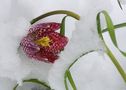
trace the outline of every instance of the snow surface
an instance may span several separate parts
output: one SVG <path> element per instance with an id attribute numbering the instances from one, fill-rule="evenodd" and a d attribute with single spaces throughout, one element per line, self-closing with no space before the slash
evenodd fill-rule
<path id="1" fill-rule="evenodd" d="M 104 50 L 104 46 L 103 46 L 101 41 L 98 37 L 96 30 L 96 24 L 95 19 L 97 12 L 98 12 L 104 9 L 108 11 L 112 16 L 115 23 L 121 22 L 125 22 L 125 8 L 123 13 L 119 8 L 116 0 L 111 0 L 112 6 L 109 0 L 98 0 L 94 2 L 94 0 L 67 0 L 37 0 L 33 2 L 33 0 L 1 0 L 0 7 L 0 25 L 1 29 L 0 38 L 0 66 L 0 90 L 11 90 L 17 82 L 21 84 L 22 79 L 37 78 L 50 84 L 53 89 L 58 90 L 65 90 L 64 87 L 63 76 L 66 69 L 73 61 L 83 53 L 92 50 Z M 75 20 L 68 18 L 67 21 L 67 25 L 66 29 L 67 31 L 67 35 L 72 36 L 67 46 L 60 56 L 61 58 L 53 65 L 42 62 L 37 62 L 33 60 L 29 60 L 23 53 L 19 48 L 19 44 L 22 37 L 26 35 L 27 32 L 30 25 L 29 22 L 31 19 L 43 13 L 47 12 L 51 10 L 56 10 L 61 9 L 70 10 L 79 13 L 81 16 L 81 21 L 77 22 L 75 28 Z M 78 90 L 126 90 L 126 86 L 120 75 L 112 63 L 105 54 L 104 59 L 101 54 L 95 52 L 81 58 L 79 60 L 71 69 L 72 74 L 77 86 Z M 109 46 L 120 61 L 126 71 L 126 65 L 125 58 L 115 49 L 110 40 L 107 33 L 104 35 Z M 126 50 L 126 43 L 124 43 L 124 39 L 126 31 L 124 29 L 117 32 L 118 39 L 121 43 L 120 48 Z M 60 21 L 61 17 L 58 19 L 55 15 L 54 18 L 50 17 L 51 18 L 44 19 L 44 22 L 49 21 Z M 20 88 L 20 90 L 28 90 L 25 88 Z M 73 29 L 74 31 L 72 35 Z"/>
<path id="2" fill-rule="evenodd" d="M 120 4 L 126 4 L 126 0 L 118 0 L 122 3 Z"/>

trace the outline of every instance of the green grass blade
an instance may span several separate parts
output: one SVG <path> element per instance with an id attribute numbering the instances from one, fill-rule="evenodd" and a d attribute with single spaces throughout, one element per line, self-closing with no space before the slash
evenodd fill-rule
<path id="1" fill-rule="evenodd" d="M 126 23 L 119 23 L 121 24 L 114 25 L 114 30 L 118 30 L 116 29 L 121 28 L 126 27 Z M 108 28 L 104 29 L 103 29 L 102 33 L 104 33 L 108 31 Z"/>
<path id="2" fill-rule="evenodd" d="M 117 0 L 118 3 L 121 9 L 123 9 L 121 4 L 120 1 L 121 0 Z"/>
<path id="3" fill-rule="evenodd" d="M 67 70 L 66 73 L 69 81 L 73 89 L 73 90 L 77 90 L 76 86 L 73 79 L 71 74 L 69 70 Z"/>
<path id="4" fill-rule="evenodd" d="M 126 84 L 126 73 L 125 72 L 117 60 L 113 54 L 109 49 L 107 46 L 107 55 L 109 56 L 113 63 L 117 68 L 120 74 L 125 82 Z"/>
<path id="5" fill-rule="evenodd" d="M 47 85 L 47 84 L 36 79 L 30 79 L 28 80 L 24 80 L 23 83 L 29 82 L 39 84 L 43 86 L 44 86 L 50 90 L 51 90 L 50 86 Z M 18 84 L 12 89 L 15 90 L 16 90 L 18 86 Z"/>
<path id="6" fill-rule="evenodd" d="M 73 89 L 73 90 L 77 90 L 76 86 L 73 79 L 71 74 L 69 70 L 66 70 L 64 79 L 65 89 L 68 90 L 69 90 L 67 80 L 68 80 L 70 84 Z"/>
<path id="7" fill-rule="evenodd" d="M 108 30 L 109 34 L 114 45 L 118 47 L 117 43 L 116 38 L 114 27 L 113 23 L 110 17 L 106 11 L 102 11 L 102 13 L 103 13 L 105 17 Z"/>
<path id="8" fill-rule="evenodd" d="M 68 77 L 67 79 L 67 73 L 66 71 L 64 77 L 64 81 L 65 89 L 68 90 L 69 90 L 67 82 Z"/>
<path id="9" fill-rule="evenodd" d="M 77 14 L 73 12 L 65 10 L 55 10 L 57 11 L 52 11 L 39 16 L 30 21 L 31 24 L 33 24 L 40 20 L 49 16 L 60 14 L 64 14 L 68 16 L 70 16 L 78 20 L 80 20 L 80 16 Z"/>
<path id="10" fill-rule="evenodd" d="M 62 20 L 61 25 L 60 34 L 64 36 L 65 36 L 65 21 L 67 17 L 66 15 Z"/>
<path id="11" fill-rule="evenodd" d="M 70 82 L 72 82 L 73 84 L 72 84 L 75 89 L 75 90 L 77 90 L 76 86 L 75 86 L 74 80 L 72 79 L 72 76 L 70 72 L 70 69 L 72 68 L 75 63 L 79 60 L 79 58 L 80 58 L 90 53 L 94 52 L 94 50 L 91 50 L 91 51 L 84 53 L 78 57 L 76 60 L 75 59 L 73 63 L 72 62 L 66 71 L 64 75 L 64 84 L 65 84 L 65 88 L 66 90 L 70 90 L 68 89 L 67 79 L 70 80 Z M 69 76 L 69 79 L 68 79 Z M 68 73 L 69 72 L 69 73 Z M 71 79 L 71 80 L 70 80 Z"/>
<path id="12" fill-rule="evenodd" d="M 107 26 L 108 31 L 111 31 L 108 29 L 114 29 L 110 27 L 113 27 L 111 22 L 110 21 L 110 20 L 108 19 L 112 19 L 107 17 L 109 16 L 108 15 L 107 13 L 106 15 L 106 11 L 103 11 L 98 13 L 96 18 L 97 26 L 98 33 L 101 38 L 103 41 L 105 45 L 107 50 L 106 51 L 107 55 L 108 55 L 115 66 L 122 77 L 125 82 L 126 82 L 126 74 L 122 67 L 121 66 L 118 62 L 114 55 L 112 53 L 107 46 L 104 40 L 102 33 L 101 24 L 100 19 L 100 15 L 101 13 L 104 14 L 105 18 L 106 18 L 108 18 L 106 19 Z M 108 24 L 109 24 L 109 25 L 108 26 Z M 113 35 L 113 34 L 112 33 L 112 35 Z"/>
<path id="13" fill-rule="evenodd" d="M 114 26 L 112 21 L 110 17 L 106 11 L 103 11 L 100 13 L 104 14 L 106 20 L 107 28 L 108 29 L 106 29 L 101 32 L 106 32 L 106 30 L 108 31 L 112 41 L 115 46 L 120 52 L 122 55 L 126 57 L 126 52 L 125 52 L 121 50 L 120 49 L 118 46 L 116 39 L 115 30 L 115 28 L 120 28 L 126 26 L 126 23 L 119 24 Z M 99 19 L 100 19 L 100 18 L 99 17 Z"/>

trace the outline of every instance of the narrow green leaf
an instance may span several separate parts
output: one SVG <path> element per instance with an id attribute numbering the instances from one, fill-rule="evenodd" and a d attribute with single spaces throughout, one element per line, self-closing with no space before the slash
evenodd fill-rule
<path id="1" fill-rule="evenodd" d="M 126 53 L 122 51 L 120 51 L 125 57 L 126 55 Z"/>
<path id="2" fill-rule="evenodd" d="M 67 78 L 67 73 L 66 71 L 64 77 L 64 82 L 65 88 L 66 90 L 70 90 L 68 89 Z"/>
<path id="3" fill-rule="evenodd" d="M 47 84 L 36 79 L 31 79 L 27 80 L 24 80 L 23 83 L 28 82 L 30 82 L 42 85 L 43 86 L 44 86 L 50 90 L 51 90 L 50 86 L 47 85 Z M 18 84 L 12 89 L 15 90 L 16 90 L 18 86 Z"/>
<path id="4" fill-rule="evenodd" d="M 68 90 L 69 90 L 68 87 L 67 81 L 68 77 L 68 71 L 70 71 L 70 70 L 73 66 L 79 59 L 80 58 L 92 52 L 94 52 L 94 50 L 91 50 L 91 51 L 84 53 L 81 55 L 75 60 L 74 60 L 73 64 L 72 62 L 66 71 L 65 70 L 64 79 L 65 89 Z M 69 77 L 72 78 L 72 75 L 71 76 L 69 72 Z M 74 86 L 75 84 L 74 81 L 71 81 L 74 83 L 73 86 L 76 87 Z M 73 80 L 74 79 L 72 79 L 72 80 Z"/>
<path id="5" fill-rule="evenodd" d="M 69 81 L 73 89 L 73 90 L 77 90 L 76 86 L 73 79 L 71 74 L 69 70 L 67 70 L 66 73 Z"/>
<path id="6" fill-rule="evenodd" d="M 18 86 L 18 84 L 12 89 L 15 90 L 16 90 Z"/>
<path id="7" fill-rule="evenodd" d="M 103 11 L 100 13 L 99 14 L 103 13 L 105 17 L 107 26 L 107 29 L 111 38 L 112 41 L 115 46 L 120 52 L 122 55 L 126 57 L 126 52 L 125 52 L 121 50 L 120 49 L 118 46 L 116 39 L 115 30 L 115 28 L 124 27 L 126 24 L 126 23 L 124 23 L 114 26 L 112 21 L 110 17 L 106 11 Z M 104 29 L 103 32 L 105 31 Z M 99 19 L 100 21 L 100 18 Z"/>
<path id="8" fill-rule="evenodd" d="M 107 46 L 107 55 L 109 56 L 113 63 L 114 64 L 121 75 L 122 77 L 126 84 L 126 73 L 125 72 L 117 60 L 113 54 L 109 49 Z"/>
<path id="9" fill-rule="evenodd" d="M 121 4 L 120 1 L 121 0 L 117 0 L 118 3 L 121 9 L 123 9 Z"/>
<path id="10" fill-rule="evenodd" d="M 61 25 L 60 34 L 64 36 L 65 36 L 65 21 L 67 17 L 66 15 L 62 20 Z"/>
<path id="11" fill-rule="evenodd" d="M 121 24 L 114 25 L 114 30 L 117 30 L 115 29 L 126 27 L 126 23 L 119 23 Z M 102 33 L 104 33 L 108 31 L 108 28 L 107 28 L 103 30 Z"/>
<path id="12" fill-rule="evenodd" d="M 107 54 L 110 58 L 113 63 L 115 66 L 120 74 L 122 76 L 123 80 L 126 82 L 126 74 L 125 71 L 123 69 L 120 64 L 118 63 L 117 59 L 115 57 L 109 49 L 106 44 L 104 40 L 104 39 L 102 34 L 101 23 L 100 23 L 100 14 L 103 13 L 106 19 L 106 23 L 107 23 L 107 28 L 109 32 L 111 33 L 110 31 L 111 31 L 111 28 L 113 30 L 112 26 L 113 27 L 113 25 L 109 19 L 112 19 L 110 17 L 108 18 L 108 14 L 106 14 L 106 11 L 99 12 L 97 15 L 96 21 L 97 21 L 97 30 L 98 30 L 98 33 L 101 38 L 103 40 L 104 44 L 106 46 L 106 48 L 107 49 L 106 52 Z M 111 37 L 113 37 L 112 35 Z M 111 34 L 110 34 L 111 35 Z M 113 35 L 113 34 L 112 34 Z"/>
<path id="13" fill-rule="evenodd" d="M 106 11 L 102 11 L 103 15 L 104 14 L 106 20 L 107 28 L 108 26 L 108 31 L 112 41 L 114 44 L 114 45 L 118 47 L 115 34 L 114 26 L 112 21 L 110 17 Z"/>

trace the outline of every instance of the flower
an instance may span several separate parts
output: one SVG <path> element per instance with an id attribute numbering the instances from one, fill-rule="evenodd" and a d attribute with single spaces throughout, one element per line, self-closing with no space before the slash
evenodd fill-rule
<path id="1" fill-rule="evenodd" d="M 29 58 L 33 58 L 33 59 L 41 61 L 54 63 L 55 60 L 58 59 L 59 56 L 58 55 L 64 48 L 68 42 L 68 38 L 64 36 L 57 32 L 54 32 L 60 28 L 60 24 L 59 23 L 51 22 L 49 23 L 42 23 L 35 25 L 30 28 L 28 33 L 27 36 L 25 36 L 22 40 L 20 44 L 23 49 L 23 50 Z"/>

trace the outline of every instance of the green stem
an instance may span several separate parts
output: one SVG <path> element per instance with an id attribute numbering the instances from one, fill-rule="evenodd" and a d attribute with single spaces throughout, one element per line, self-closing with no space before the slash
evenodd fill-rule
<path id="1" fill-rule="evenodd" d="M 40 85 L 44 86 L 50 90 L 51 90 L 50 86 L 47 85 L 47 84 L 36 79 L 30 79 L 28 80 L 24 80 L 23 83 L 28 82 L 40 84 Z M 16 90 L 18 86 L 18 84 L 12 89 L 15 90 Z"/>
<path id="2" fill-rule="evenodd" d="M 77 14 L 73 12 L 65 10 L 55 10 L 57 11 L 52 11 L 39 16 L 32 20 L 31 21 L 30 23 L 33 24 L 42 19 L 49 16 L 59 14 L 67 14 L 65 15 L 70 16 L 78 20 L 80 20 L 80 16 Z"/>
<path id="3" fill-rule="evenodd" d="M 107 49 L 107 55 L 108 55 L 115 66 L 122 77 L 126 84 L 126 74 L 121 66 L 118 62 L 116 58 L 115 58 L 113 54 L 109 49 L 110 48 L 106 47 Z"/>

